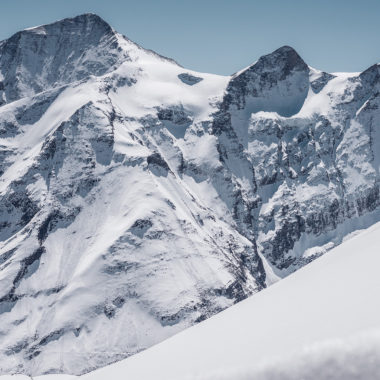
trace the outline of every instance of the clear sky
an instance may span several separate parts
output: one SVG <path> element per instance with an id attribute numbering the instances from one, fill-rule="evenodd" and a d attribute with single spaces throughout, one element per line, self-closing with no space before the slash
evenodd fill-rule
<path id="1" fill-rule="evenodd" d="M 102 17 L 117 30 L 142 46 L 174 59 L 184 66 L 195 70 L 223 74 L 230 74 L 250 64 L 260 56 L 268 53 L 283 45 L 289 45 L 295 48 L 307 63 L 313 67 L 327 71 L 362 71 L 371 65 L 380 61 L 380 0 L 213 0 L 54 0 L 0 0 L 0 40 L 4 39 L 21 29 L 92 11 Z"/>

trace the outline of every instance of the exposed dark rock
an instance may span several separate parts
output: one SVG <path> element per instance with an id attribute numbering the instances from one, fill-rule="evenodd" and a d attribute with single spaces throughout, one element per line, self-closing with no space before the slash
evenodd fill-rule
<path id="1" fill-rule="evenodd" d="M 13 248 L 5 252 L 1 255 L 0 256 L 0 265 L 1 265 L 6 262 L 6 261 L 12 257 L 17 250 L 17 248 Z"/>
<path id="2" fill-rule="evenodd" d="M 163 169 L 164 175 L 166 175 L 171 171 L 167 163 L 161 155 L 161 154 L 157 152 L 148 156 L 147 159 L 148 167 L 152 170 L 156 169 L 157 168 Z"/>
<path id="3" fill-rule="evenodd" d="M 298 112 L 302 105 L 307 95 L 309 84 L 309 68 L 293 48 L 285 46 L 263 57 L 247 69 L 241 73 L 235 74 L 228 85 L 223 102 L 222 110 L 229 109 L 231 105 L 235 106 L 239 111 L 246 107 L 248 98 L 251 112 L 264 111 L 274 111 L 285 116 L 290 116 Z M 292 76 L 296 76 L 297 80 L 291 80 Z M 279 93 L 280 87 L 284 89 Z"/>
<path id="4" fill-rule="evenodd" d="M 0 68 L 4 77 L 0 97 L 4 94 L 7 102 L 16 100 L 24 96 L 28 96 L 67 83 L 83 79 L 91 75 L 101 75 L 130 58 L 124 51 L 120 51 L 116 35 L 110 26 L 99 17 L 91 14 L 84 14 L 71 19 L 67 19 L 48 25 L 22 31 L 17 33 L 0 45 Z M 104 51 L 108 51 L 108 57 L 106 61 L 96 58 L 104 56 Z M 22 67 L 21 71 L 16 69 Z M 73 35 L 78 37 L 73 39 Z"/>
<path id="5" fill-rule="evenodd" d="M 198 83 L 203 80 L 203 78 L 191 75 L 192 74 L 186 73 L 182 73 L 178 75 L 178 78 L 184 83 L 192 86 Z"/>
<path id="6" fill-rule="evenodd" d="M 323 72 L 317 79 L 309 83 L 311 84 L 312 89 L 315 93 L 319 93 L 324 87 L 331 79 L 335 78 L 335 76 L 331 74 Z"/>
<path id="7" fill-rule="evenodd" d="M 177 106 L 179 107 L 163 108 L 159 108 L 157 114 L 158 119 L 161 121 L 170 121 L 175 124 L 180 125 L 189 124 L 192 120 L 183 107 L 184 106 Z"/>

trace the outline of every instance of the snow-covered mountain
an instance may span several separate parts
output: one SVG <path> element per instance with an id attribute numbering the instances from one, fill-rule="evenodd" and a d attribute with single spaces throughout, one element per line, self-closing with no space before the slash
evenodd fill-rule
<path id="1" fill-rule="evenodd" d="M 42 374 L 49 372 L 82 373 L 136 353 L 228 307 L 288 275 L 341 242 L 346 234 L 379 221 L 380 70 L 377 64 L 360 74 L 324 73 L 309 67 L 292 48 L 284 46 L 230 77 L 199 73 L 183 68 L 174 61 L 143 49 L 118 33 L 96 15 L 89 14 L 22 31 L 0 43 L 0 332 L 0 373 Z"/>

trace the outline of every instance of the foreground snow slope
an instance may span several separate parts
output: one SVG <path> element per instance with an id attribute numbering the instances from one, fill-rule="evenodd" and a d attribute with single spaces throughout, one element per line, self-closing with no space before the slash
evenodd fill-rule
<path id="1" fill-rule="evenodd" d="M 378 274 L 380 263 L 380 223 L 377 224 L 349 239 L 312 263 L 274 285 L 207 320 L 149 349 L 130 358 L 80 377 L 84 380 L 124 379 L 135 380 L 228 379 L 374 379 L 380 378 L 380 278 Z M 41 380 L 67 380 L 75 377 L 50 375 L 37 378 Z"/>

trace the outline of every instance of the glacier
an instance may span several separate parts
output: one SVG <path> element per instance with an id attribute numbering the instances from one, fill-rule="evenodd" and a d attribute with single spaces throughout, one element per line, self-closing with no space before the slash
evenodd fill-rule
<path id="1" fill-rule="evenodd" d="M 49 373 L 82 374 L 142 351 L 262 290 L 326 253 L 355 231 L 379 222 L 380 67 L 377 63 L 361 73 L 325 73 L 307 65 L 292 47 L 284 46 L 229 77 L 186 70 L 175 61 L 143 48 L 121 35 L 95 14 L 87 14 L 22 31 L 0 43 L 0 336 L 0 374 L 21 373 L 34 376 Z"/>

